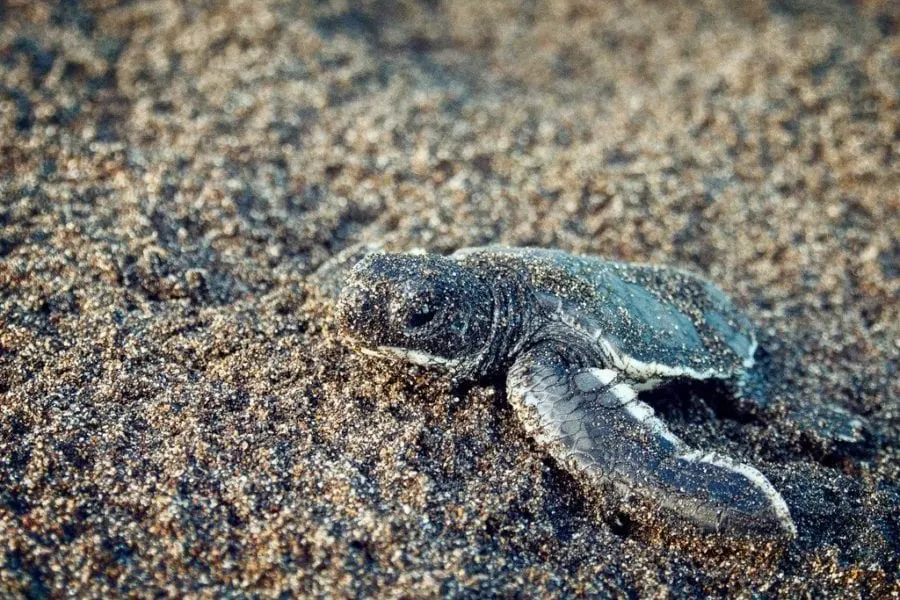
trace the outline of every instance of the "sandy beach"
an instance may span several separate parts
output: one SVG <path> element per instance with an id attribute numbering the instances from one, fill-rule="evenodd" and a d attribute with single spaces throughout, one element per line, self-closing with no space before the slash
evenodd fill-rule
<path id="1" fill-rule="evenodd" d="M 374 1 L 48 2 L 0 1 L 0 596 L 7 597 L 727 597 L 898 597 L 900 532 L 900 3 L 892 0 L 806 2 Z M 535 447 L 498 389 L 477 386 L 455 399 L 442 371 L 358 354 L 344 344 L 334 322 L 334 289 L 315 276 L 322 263 L 359 243 L 443 253 L 482 244 L 550 247 L 622 260 L 678 265 L 715 281 L 759 325 L 761 351 L 772 366 L 771 405 L 753 419 L 729 414 L 717 399 L 693 389 L 657 394 L 653 406 L 686 442 L 756 465 L 784 497 L 799 531 L 795 541 L 732 540 L 640 522 L 613 523 L 598 512 L 598 498 Z"/>

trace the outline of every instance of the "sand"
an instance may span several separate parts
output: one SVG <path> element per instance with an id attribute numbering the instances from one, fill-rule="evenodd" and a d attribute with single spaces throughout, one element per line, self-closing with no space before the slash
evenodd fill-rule
<path id="1" fill-rule="evenodd" d="M 888 597 L 896 593 L 900 528 L 900 191 L 900 6 L 895 2 L 453 2 L 61 2 L 0 2 L 0 595 L 333 596 L 671 596 Z M 534 245 L 689 268 L 714 280 L 759 324 L 774 371 L 772 406 L 763 416 L 742 419 L 692 391 L 656 400 L 656 408 L 688 443 L 732 455 L 759 467 L 784 496 L 800 532 L 790 544 L 722 540 L 643 523 L 614 523 L 596 511 L 597 499 L 534 446 L 497 390 L 478 386 L 457 400 L 441 371 L 360 356 L 344 346 L 332 320 L 333 293 L 309 276 L 332 255 L 359 242 L 443 252 L 476 244 Z M 866 420 L 862 432 L 842 441 L 828 427 L 845 412 Z"/>

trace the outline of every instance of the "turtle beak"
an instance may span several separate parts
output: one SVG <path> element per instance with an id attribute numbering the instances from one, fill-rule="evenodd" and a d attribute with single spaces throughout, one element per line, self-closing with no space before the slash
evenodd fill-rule
<path id="1" fill-rule="evenodd" d="M 367 287 L 356 282 L 352 282 L 347 284 L 340 294 L 336 309 L 336 320 L 343 334 L 365 341 L 374 336 L 378 329 L 377 323 L 379 308 L 373 293 Z"/>
<path id="2" fill-rule="evenodd" d="M 360 321 L 362 310 L 369 302 L 366 292 L 359 286 L 355 284 L 348 284 L 342 290 L 339 297 L 335 313 L 336 319 L 341 329 L 351 331 L 357 328 Z"/>

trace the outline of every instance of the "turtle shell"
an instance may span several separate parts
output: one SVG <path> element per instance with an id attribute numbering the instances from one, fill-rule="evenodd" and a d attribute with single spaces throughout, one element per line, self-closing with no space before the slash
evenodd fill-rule
<path id="1" fill-rule="evenodd" d="M 605 360 L 637 381 L 683 377 L 699 379 L 735 377 L 752 366 L 756 343 L 752 324 L 747 317 L 737 310 L 721 290 L 702 278 L 682 270 L 669 267 L 627 264 L 571 254 L 556 250 L 529 248 L 482 247 L 460 250 L 450 257 L 463 263 L 489 269 L 510 268 L 528 276 L 539 301 L 552 318 L 557 318 L 593 340 Z"/>

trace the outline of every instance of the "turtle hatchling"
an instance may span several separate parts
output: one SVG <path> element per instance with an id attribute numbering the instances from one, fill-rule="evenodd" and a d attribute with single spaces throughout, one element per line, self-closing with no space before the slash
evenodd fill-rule
<path id="1" fill-rule="evenodd" d="M 343 331 L 366 353 L 401 355 L 418 364 L 445 366 L 457 382 L 495 381 L 505 377 L 507 398 L 526 431 L 567 470 L 605 491 L 621 506 L 637 506 L 709 530 L 731 535 L 795 536 L 795 526 L 782 496 L 758 469 L 718 453 L 693 449 L 679 439 L 637 394 L 672 380 L 724 380 L 738 390 L 753 366 L 756 342 L 752 324 L 715 285 L 687 272 L 669 267 L 625 264 L 548 249 L 485 247 L 462 249 L 449 256 L 374 252 L 354 265 L 340 293 L 336 314 Z"/>

